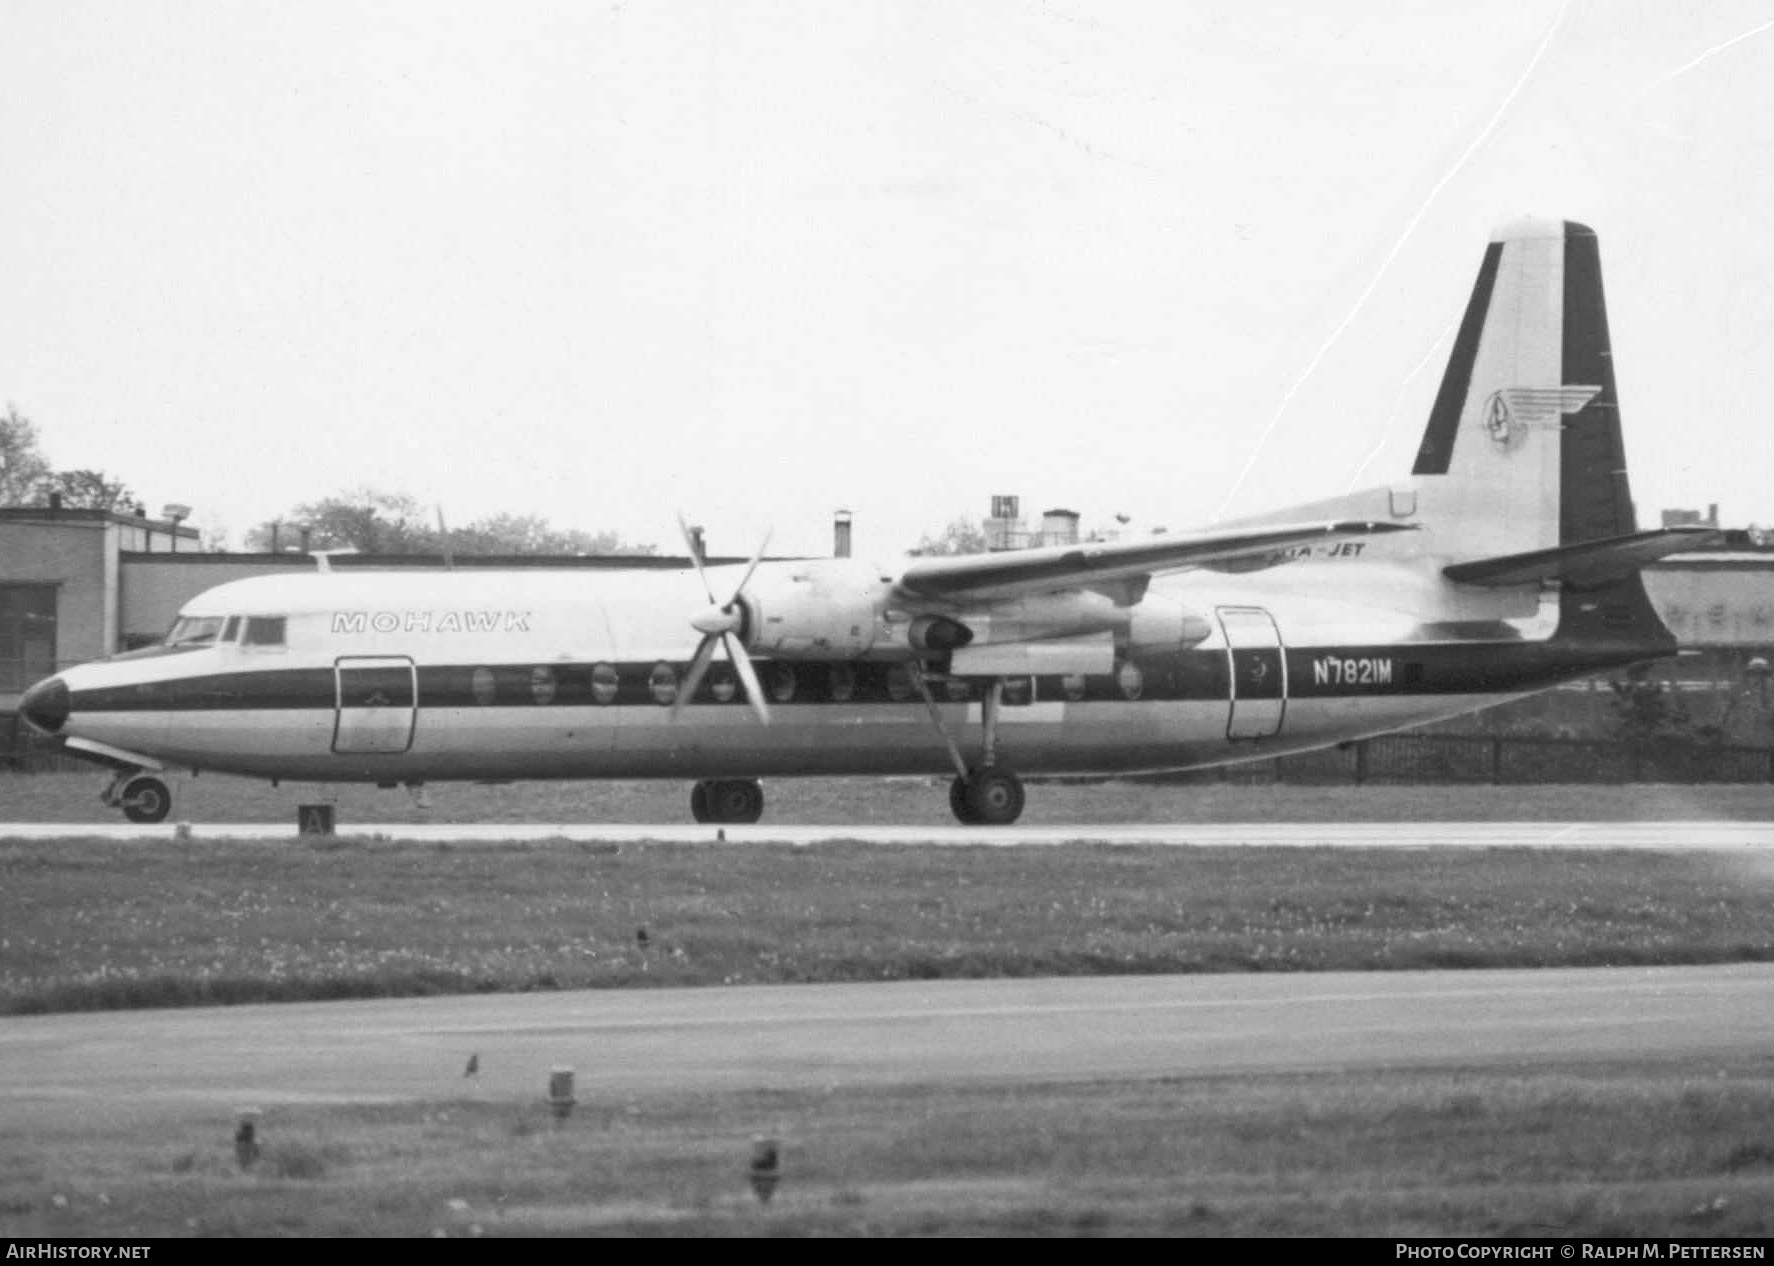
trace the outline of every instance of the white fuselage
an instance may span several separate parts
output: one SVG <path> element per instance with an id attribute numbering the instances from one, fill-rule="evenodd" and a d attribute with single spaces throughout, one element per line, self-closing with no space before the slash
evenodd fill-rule
<path id="1" fill-rule="evenodd" d="M 952 758 L 908 670 L 904 628 L 882 576 L 864 563 L 825 561 L 764 564 L 749 636 L 772 711 L 767 727 L 748 708 L 720 659 L 695 699 L 673 715 L 674 691 L 697 640 L 687 621 L 708 602 L 693 571 L 556 571 L 342 572 L 242 581 L 207 592 L 185 607 L 186 618 L 281 619 L 280 645 L 229 640 L 97 662 L 63 672 L 74 702 L 63 736 L 167 765 L 278 778 L 391 783 L 452 779 L 727 777 L 946 771 Z M 1078 772 L 1182 768 L 1273 756 L 1488 706 L 1595 668 L 1520 657 L 1552 634 L 1558 603 L 1549 598 L 1524 617 L 1494 621 L 1500 641 L 1444 635 L 1446 582 L 1411 560 L 1308 558 L 1247 576 L 1200 572 L 1154 584 L 1119 632 L 1101 631 L 1100 672 L 1036 672 L 1009 683 L 999 715 L 996 759 L 1021 771 Z M 834 590 L 872 617 L 790 648 L 770 649 L 799 584 L 819 591 L 819 609 L 830 607 Z M 936 675 L 929 683 L 943 724 L 969 754 L 979 748 L 987 682 Z M 1475 656 L 1503 670 L 1465 673 Z M 1153 642 L 1187 625 L 1189 642 Z M 1192 620 L 1146 617 L 1183 610 Z"/>

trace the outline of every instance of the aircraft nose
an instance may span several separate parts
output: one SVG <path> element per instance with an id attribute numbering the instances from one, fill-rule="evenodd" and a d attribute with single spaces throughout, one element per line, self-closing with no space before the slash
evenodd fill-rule
<path id="1" fill-rule="evenodd" d="M 70 692 L 61 677 L 52 677 L 32 685 L 20 698 L 19 712 L 31 725 L 48 734 L 58 733 L 67 720 L 70 712 Z"/>

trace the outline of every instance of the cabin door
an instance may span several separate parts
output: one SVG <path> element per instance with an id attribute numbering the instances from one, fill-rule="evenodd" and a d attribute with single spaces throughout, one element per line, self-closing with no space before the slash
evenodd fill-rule
<path id="1" fill-rule="evenodd" d="M 1268 612 L 1259 608 L 1221 608 L 1216 611 L 1226 636 L 1230 666 L 1230 706 L 1227 733 L 1229 739 L 1258 739 L 1278 733 L 1282 724 L 1287 694 L 1286 666 L 1279 629 Z"/>
<path id="2" fill-rule="evenodd" d="M 389 754 L 406 752 L 411 746 L 416 718 L 416 671 L 412 659 L 399 656 L 340 657 L 336 662 L 336 724 L 332 751 L 343 754 Z"/>

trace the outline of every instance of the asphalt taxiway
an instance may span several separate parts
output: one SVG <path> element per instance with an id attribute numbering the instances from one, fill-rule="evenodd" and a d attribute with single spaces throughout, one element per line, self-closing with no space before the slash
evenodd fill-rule
<path id="1" fill-rule="evenodd" d="M 0 1132 L 85 1133 L 129 1120 L 314 1104 L 425 1102 L 472 1096 L 540 1100 L 553 1068 L 573 1067 L 581 1103 L 633 1094 L 758 1089 L 835 1089 L 876 1084 L 1050 1081 L 1442 1066 L 1516 1068 L 1575 1061 L 1724 1060 L 1774 1050 L 1774 964 L 1687 968 L 1118 977 L 568 992 L 17 1017 L 0 1020 Z M 468 1056 L 478 1056 L 474 1079 L 463 1076 Z"/>

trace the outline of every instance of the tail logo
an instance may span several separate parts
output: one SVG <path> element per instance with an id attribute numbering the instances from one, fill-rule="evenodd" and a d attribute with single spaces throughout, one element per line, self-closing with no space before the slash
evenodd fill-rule
<path id="1" fill-rule="evenodd" d="M 1492 393 L 1486 402 L 1482 416 L 1483 424 L 1493 443 L 1505 451 L 1518 446 L 1530 429 L 1558 431 L 1564 427 L 1560 416 L 1579 413 L 1601 390 L 1600 386 L 1569 385 L 1555 388 L 1508 387 Z"/>
<path id="2" fill-rule="evenodd" d="M 1514 446 L 1525 433 L 1526 427 L 1515 416 L 1503 391 L 1492 392 L 1486 403 L 1484 411 L 1484 425 L 1493 443 L 1505 451 Z"/>

